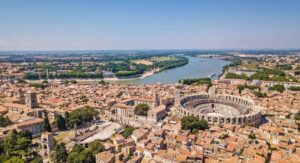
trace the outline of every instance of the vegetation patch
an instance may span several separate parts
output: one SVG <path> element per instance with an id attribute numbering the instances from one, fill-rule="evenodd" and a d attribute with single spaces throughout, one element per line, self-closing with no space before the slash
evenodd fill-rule
<path id="1" fill-rule="evenodd" d="M 239 91 L 240 94 L 241 92 L 241 91 L 245 89 L 256 90 L 256 89 L 260 90 L 260 87 L 255 85 L 250 85 L 244 84 L 246 85 L 238 85 L 237 88 Z"/>
<path id="2" fill-rule="evenodd" d="M 248 80 L 249 79 L 247 75 L 243 74 L 240 75 L 235 73 L 226 73 L 225 78 L 226 79 L 241 79 Z"/>
<path id="3" fill-rule="evenodd" d="M 122 133 L 122 135 L 125 139 L 126 138 L 130 137 L 135 129 L 135 128 L 131 126 L 127 126 Z"/>
<path id="4" fill-rule="evenodd" d="M 5 127 L 13 123 L 11 121 L 8 117 L 5 117 L 2 115 L 0 115 L 0 127 Z"/>
<path id="5" fill-rule="evenodd" d="M 143 116 L 147 116 L 148 114 L 149 109 L 150 111 L 150 107 L 146 104 L 138 104 L 135 108 L 135 114 L 138 115 Z"/>
<path id="6" fill-rule="evenodd" d="M 65 157 L 64 157 L 61 155 L 64 159 L 65 160 L 56 160 L 59 161 L 70 163 L 91 163 L 95 162 L 95 156 L 96 154 L 104 151 L 104 146 L 101 142 L 100 140 L 96 140 L 90 143 L 89 143 L 87 148 L 85 148 L 80 144 L 76 144 L 72 149 L 68 155 L 67 153 Z M 59 153 L 66 153 L 64 152 L 56 152 Z M 64 151 L 63 149 L 62 151 Z"/>
<path id="7" fill-rule="evenodd" d="M 285 89 L 283 85 L 279 84 L 277 84 L 271 87 L 269 87 L 269 90 L 272 91 L 277 91 L 282 93 Z"/>
<path id="8" fill-rule="evenodd" d="M 292 68 L 293 67 L 289 64 L 280 64 L 282 65 L 277 65 L 276 67 L 281 70 L 291 70 Z"/>
<path id="9" fill-rule="evenodd" d="M 29 85 L 32 87 L 38 88 L 43 89 L 44 89 L 49 85 L 37 83 L 33 83 Z"/>
<path id="10" fill-rule="evenodd" d="M 183 79 L 179 80 L 179 84 L 180 83 L 188 85 L 194 84 L 198 85 L 209 84 L 207 85 L 212 85 L 212 82 L 210 78 L 197 78 L 195 79 Z"/>
<path id="11" fill-rule="evenodd" d="M 199 120 L 198 118 L 191 116 L 184 116 L 183 118 L 182 116 L 181 123 L 181 129 L 185 130 L 189 130 L 193 132 L 191 133 L 195 133 L 199 130 L 203 130 L 208 129 L 208 125 L 207 121 L 203 119 Z"/>
<path id="12" fill-rule="evenodd" d="M 263 93 L 259 91 L 254 91 L 253 94 L 258 98 L 263 98 L 267 97 L 267 94 L 265 93 Z"/>
<path id="13" fill-rule="evenodd" d="M 165 70 L 174 68 L 182 66 L 188 63 L 188 58 L 184 57 L 177 56 L 173 58 L 176 58 L 176 60 L 165 60 L 157 62 L 154 62 L 153 65 L 154 68 L 158 68 L 160 71 L 164 71 Z"/>
<path id="14" fill-rule="evenodd" d="M 36 150 L 33 149 L 38 147 L 33 144 L 32 143 L 32 136 L 30 132 L 26 130 L 24 131 L 16 132 L 18 131 L 14 130 L 12 132 L 8 134 L 6 138 L 2 141 L 0 147 L 1 147 L 0 162 L 17 163 L 25 163 L 25 159 L 27 163 L 28 162 L 35 162 L 42 163 L 42 159 L 41 158 L 38 154 Z"/>
<path id="15" fill-rule="evenodd" d="M 70 113 L 66 112 L 65 119 L 66 122 L 68 127 L 71 128 L 73 128 L 75 124 L 78 126 L 82 125 L 93 120 L 93 118 L 99 114 L 99 112 L 93 108 L 87 107 L 83 107 L 85 108 L 75 110 L 71 112 Z"/>
<path id="16" fill-rule="evenodd" d="M 136 75 L 143 74 L 144 71 L 138 70 L 135 70 L 131 71 L 122 71 L 115 73 L 115 76 L 118 77 L 128 77 Z"/>
<path id="17" fill-rule="evenodd" d="M 289 90 L 296 91 L 300 91 L 300 86 L 293 86 L 289 87 Z"/>

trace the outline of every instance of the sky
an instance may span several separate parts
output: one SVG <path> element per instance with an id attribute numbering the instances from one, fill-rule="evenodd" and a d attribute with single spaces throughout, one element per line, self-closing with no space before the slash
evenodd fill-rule
<path id="1" fill-rule="evenodd" d="M 154 49 L 300 49 L 300 0 L 0 0 L 0 51 L 45 50 L 99 50 Z"/>

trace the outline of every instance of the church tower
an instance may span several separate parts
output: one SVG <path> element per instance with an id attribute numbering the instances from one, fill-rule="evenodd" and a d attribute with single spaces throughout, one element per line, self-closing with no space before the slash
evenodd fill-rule
<path id="1" fill-rule="evenodd" d="M 153 108 L 158 107 L 160 105 L 160 101 L 157 93 L 154 93 L 153 98 Z"/>
<path id="2" fill-rule="evenodd" d="M 32 109 L 36 107 L 37 107 L 37 100 L 36 93 L 32 92 L 29 92 L 25 94 L 25 103 L 28 108 Z"/>
<path id="3" fill-rule="evenodd" d="M 41 134 L 41 139 L 42 153 L 43 161 L 44 159 L 47 163 L 47 160 L 50 160 L 50 156 L 51 150 L 52 150 L 54 146 L 54 142 L 53 135 L 51 132 L 45 132 Z"/>

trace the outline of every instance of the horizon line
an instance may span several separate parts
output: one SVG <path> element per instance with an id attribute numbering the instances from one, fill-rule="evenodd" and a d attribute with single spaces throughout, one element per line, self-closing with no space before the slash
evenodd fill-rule
<path id="1" fill-rule="evenodd" d="M 176 49 L 171 49 L 173 48 L 167 49 L 155 49 L 151 48 L 147 49 L 146 48 L 144 49 L 93 49 L 77 49 L 79 50 L 73 49 L 55 50 L 0 50 L 0 52 L 57 52 L 78 51 L 172 51 L 177 50 L 182 51 L 186 50 L 191 51 L 220 51 L 224 50 L 229 51 L 231 50 L 236 51 L 248 51 L 263 50 L 280 51 L 280 50 L 287 51 L 291 50 L 296 51 L 300 50 L 300 48 L 223 48 L 205 49 L 188 48 Z"/>

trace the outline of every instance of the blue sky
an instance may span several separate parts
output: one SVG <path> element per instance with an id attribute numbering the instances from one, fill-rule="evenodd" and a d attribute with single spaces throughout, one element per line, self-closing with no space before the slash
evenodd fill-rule
<path id="1" fill-rule="evenodd" d="M 0 50 L 93 50 L 116 49 L 227 49 L 235 48 L 242 49 L 259 49 L 272 48 L 277 49 L 300 48 L 300 0 L 294 0 L 147 0 L 65 0 L 0 0 Z"/>

